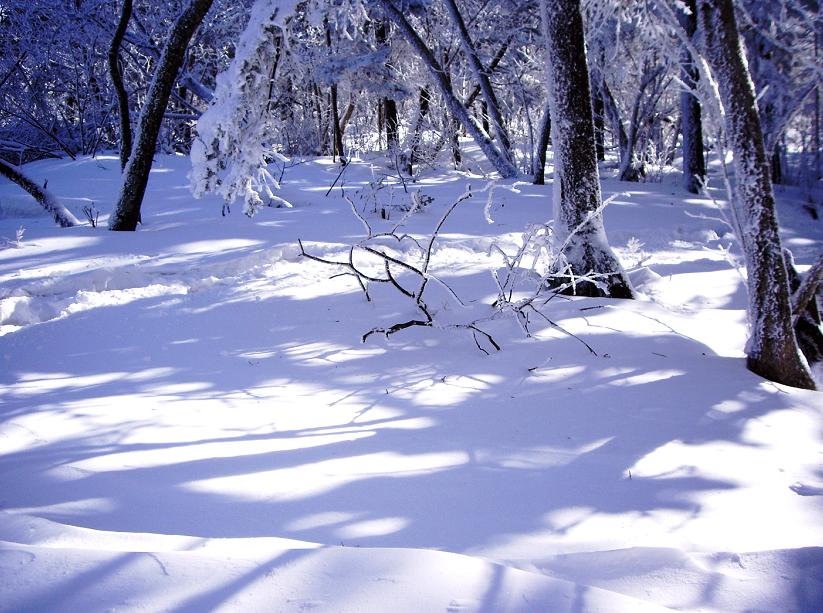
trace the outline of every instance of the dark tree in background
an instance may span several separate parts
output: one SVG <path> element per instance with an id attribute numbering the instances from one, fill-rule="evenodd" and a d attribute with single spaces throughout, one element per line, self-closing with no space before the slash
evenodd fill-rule
<path id="1" fill-rule="evenodd" d="M 193 34 L 204 18 L 214 0 L 192 0 L 178 18 L 172 27 L 147 95 L 146 103 L 141 111 L 137 138 L 124 171 L 124 176 L 118 201 L 109 220 L 109 230 L 134 231 L 140 219 L 140 211 L 152 164 L 161 125 L 171 91 L 176 81 L 178 71 L 183 63 L 187 46 Z"/>
<path id="2" fill-rule="evenodd" d="M 686 190 L 694 194 L 698 193 L 706 173 L 702 132 L 701 104 L 693 92 L 697 85 L 699 73 L 688 48 L 685 44 L 681 53 L 681 79 L 685 87 L 680 94 L 680 104 L 683 160 L 683 184 Z M 678 17 L 687 37 L 693 40 L 697 27 L 697 19 L 696 0 L 686 0 L 685 5 L 690 10 L 688 14 L 682 11 L 678 12 Z"/>
<path id="3" fill-rule="evenodd" d="M 120 157 L 121 169 L 125 169 L 132 147 L 132 135 L 128 92 L 124 83 L 122 72 L 120 68 L 120 48 L 126 33 L 132 13 L 132 0 L 124 0 L 116 30 L 108 52 L 108 62 L 110 75 L 117 99 L 120 129 Z"/>

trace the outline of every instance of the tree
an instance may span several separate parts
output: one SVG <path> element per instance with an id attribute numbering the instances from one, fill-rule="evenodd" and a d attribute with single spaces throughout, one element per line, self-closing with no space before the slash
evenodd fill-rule
<path id="1" fill-rule="evenodd" d="M 715 77 L 724 109 L 726 134 L 732 148 L 736 173 L 736 187 L 732 205 L 741 234 L 740 238 L 746 259 L 748 281 L 750 336 L 746 348 L 748 369 L 770 380 L 799 388 L 816 389 L 807 364 L 798 347 L 792 322 L 788 274 L 781 247 L 772 186 L 753 84 L 747 68 L 743 49 L 737 28 L 733 0 L 698 0 L 698 16 L 706 59 Z"/>
<path id="2" fill-rule="evenodd" d="M 274 151 L 265 144 L 274 127 L 275 116 L 268 112 L 271 98 L 271 88 L 276 79 L 281 56 L 279 51 L 287 18 L 293 11 L 297 0 L 292 0 L 291 5 L 264 0 L 258 0 L 252 8 L 250 20 L 237 45 L 234 58 L 226 71 L 219 76 L 213 101 L 197 123 L 197 137 L 192 146 L 192 188 L 196 198 L 208 193 L 219 193 L 228 204 L 240 197 L 244 198 L 246 215 L 252 216 L 263 203 L 260 192 L 273 199 L 272 186 L 277 187 L 277 183 L 265 167 Z"/>
<path id="3" fill-rule="evenodd" d="M 684 87 L 680 95 L 680 103 L 683 161 L 683 184 L 686 190 L 697 195 L 706 172 L 703 148 L 701 110 L 700 102 L 694 93 L 700 73 L 695 66 L 689 49 L 684 45 L 681 55 L 681 78 Z M 693 38 L 697 28 L 696 0 L 686 0 L 687 13 L 680 11 L 678 17 L 688 39 Z"/>
<path id="4" fill-rule="evenodd" d="M 120 68 L 120 48 L 132 14 L 132 0 L 124 0 L 116 30 L 108 52 L 108 60 L 110 76 L 117 96 L 119 118 L 120 122 L 120 159 L 121 169 L 125 169 L 132 146 L 132 136 L 128 95 L 123 79 L 122 72 Z"/>
<path id="5" fill-rule="evenodd" d="M 788 179 L 786 152 L 787 129 L 794 118 L 801 114 L 805 101 L 812 98 L 820 81 L 820 62 L 816 54 L 818 33 L 820 26 L 819 5 L 817 0 L 773 0 L 767 3 L 756 0 L 740 0 L 738 4 L 739 32 L 747 52 L 748 68 L 754 85 L 765 149 L 771 164 L 773 183 L 786 183 Z M 807 133 L 810 127 L 807 122 L 805 126 L 794 125 L 793 133 Z M 795 150 L 801 149 L 796 135 Z"/>
<path id="6" fill-rule="evenodd" d="M 33 197 L 48 212 L 49 212 L 57 224 L 62 227 L 70 227 L 78 225 L 79 222 L 73 214 L 50 192 L 45 187 L 41 187 L 23 173 L 23 171 L 9 164 L 0 157 L 0 175 L 1 175 L 16 183 Z"/>
<path id="7" fill-rule="evenodd" d="M 455 0 L 445 0 L 446 5 L 450 16 L 457 29 L 465 57 L 468 61 L 469 66 L 483 96 L 485 115 L 491 118 L 495 133 L 498 138 L 502 155 L 511 163 L 510 142 L 497 98 L 492 88 L 488 73 L 481 63 L 465 22 Z"/>
<path id="8" fill-rule="evenodd" d="M 582 17 L 579 0 L 543 0 L 542 7 L 549 71 L 549 83 L 552 113 L 551 126 L 555 157 L 554 189 L 555 237 L 565 261 L 563 268 L 570 279 L 593 274 L 600 279 L 596 283 L 585 281 L 576 285 L 575 293 L 583 295 L 632 298 L 631 286 L 607 241 L 601 213 L 601 196 L 597 162 L 589 80 L 586 60 Z"/>
<path id="9" fill-rule="evenodd" d="M 466 129 L 501 176 L 505 178 L 510 178 L 517 175 L 517 170 L 504 152 L 496 146 L 475 119 L 471 117 L 465 107 L 455 96 L 447 70 L 442 67 L 426 44 L 401 10 L 396 5 L 394 0 L 374 0 L 383 10 L 386 17 L 395 25 L 418 55 L 425 66 L 437 87 L 450 114 Z"/>
<path id="10" fill-rule="evenodd" d="M 147 94 L 147 99 L 140 115 L 138 134 L 126 167 L 118 201 L 109 221 L 109 229 L 119 231 L 134 231 L 140 219 L 140 209 L 147 184 L 160 128 L 171 91 L 177 77 L 177 73 L 185 58 L 185 51 L 194 32 L 201 23 L 212 4 L 213 0 L 191 0 L 172 27 L 166 44 Z"/>

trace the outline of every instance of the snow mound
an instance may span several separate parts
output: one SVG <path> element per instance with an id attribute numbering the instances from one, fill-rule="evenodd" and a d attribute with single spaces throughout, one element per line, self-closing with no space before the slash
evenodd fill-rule
<path id="1" fill-rule="evenodd" d="M 666 609 L 627 596 L 458 554 L 417 549 L 331 547 L 280 539 L 199 539 L 191 537 L 101 532 L 57 525 L 37 518 L 9 517 L 4 513 L 0 537 L 0 611 L 98 611 L 102 610 L 141 611 L 304 611 L 310 609 L 359 612 L 384 610 L 389 604 L 395 612 L 444 611 L 454 612 L 487 611 L 652 612 Z"/>

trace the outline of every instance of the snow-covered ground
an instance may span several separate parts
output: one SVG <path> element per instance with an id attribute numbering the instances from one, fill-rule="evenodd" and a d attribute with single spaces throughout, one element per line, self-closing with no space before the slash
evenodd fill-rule
<path id="1" fill-rule="evenodd" d="M 119 184 L 115 157 L 31 163 L 26 169 L 76 212 L 93 203 L 102 211 L 99 228 L 56 229 L 17 186 L 0 182 L 0 423 L 0 611 L 610 611 L 819 611 L 823 600 L 823 395 L 768 383 L 744 369 L 745 287 L 720 250 L 731 242 L 712 201 L 687 195 L 672 181 L 630 185 L 604 180 L 604 196 L 626 190 L 605 211 L 609 239 L 628 266 L 646 261 L 632 276 L 642 294 L 638 300 L 554 299 L 544 313 L 570 335 L 535 319 L 528 339 L 513 319 L 495 318 L 480 324 L 503 348 L 484 354 L 466 330 L 414 328 L 360 342 L 364 332 L 415 317 L 413 305 L 391 287 L 372 285 L 368 302 L 354 279 L 299 255 L 298 237 L 314 255 L 340 260 L 364 230 L 336 188 L 326 195 L 339 170 L 328 160 L 312 160 L 286 170 L 281 193 L 295 208 L 265 209 L 251 221 L 237 210 L 222 218 L 217 200 L 192 200 L 187 183 L 188 159 L 159 156 L 143 207 L 144 224 L 137 233 L 108 233 L 104 223 Z M 433 253 L 432 268 L 469 306 L 462 308 L 438 285 L 429 298 L 437 321 L 456 322 L 489 317 L 494 296 L 492 243 L 510 249 L 526 226 L 551 217 L 551 187 L 524 185 L 518 194 L 498 188 L 489 208 L 494 224 L 485 221 L 486 193 L 466 200 L 446 222 Z M 467 184 L 482 189 L 484 179 L 443 170 L 410 186 L 435 200 L 409 220 L 407 231 L 424 238 Z M 802 193 L 778 191 L 785 243 L 804 266 L 822 249 L 823 225 L 802 209 Z M 402 212 L 380 221 L 365 185 L 383 174 L 378 160 L 353 162 L 341 180 L 375 229 L 395 223 Z M 409 198 L 395 185 L 393 202 Z M 383 203 L 389 201 L 389 187 L 376 192 Z"/>

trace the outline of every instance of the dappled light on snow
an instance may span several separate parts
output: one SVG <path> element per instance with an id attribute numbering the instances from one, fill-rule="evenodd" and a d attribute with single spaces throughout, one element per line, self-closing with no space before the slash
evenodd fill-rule
<path id="1" fill-rule="evenodd" d="M 491 306 L 498 294 L 490 271 L 504 266 L 501 254 L 488 255 L 493 243 L 510 252 L 520 244 L 523 226 L 548 214 L 551 188 L 524 186 L 520 195 L 505 191 L 489 225 L 483 217 L 484 202 L 469 200 L 455 210 L 432 252 L 431 269 L 462 301 L 434 281 L 426 295 L 438 324 L 475 320 L 502 348 L 483 354 L 470 331 L 437 326 L 363 335 L 416 316 L 414 305 L 388 284 L 369 284 L 369 301 L 354 277 L 299 256 L 298 237 L 315 253 L 337 260 L 362 229 L 337 190 L 327 198 L 306 191 L 330 183 L 325 159 L 295 166 L 283 188 L 295 208 L 263 208 L 252 221 L 236 213 L 221 218 L 218 201 L 206 199 L 201 216 L 193 218 L 164 195 L 184 179 L 183 159 L 158 156 L 172 172 L 160 173 L 143 230 L 125 236 L 81 226 L 64 234 L 46 224 L 32 224 L 21 247 L 0 250 L 2 314 L 25 298 L 31 315 L 5 323 L 0 348 L 0 572 L 19 587 L 27 576 L 34 581 L 13 595 L 14 608 L 48 610 L 55 597 L 77 610 L 93 610 L 105 593 L 138 600 L 147 608 L 195 611 L 233 607 L 241 596 L 259 608 L 291 597 L 284 609 L 378 610 L 403 595 L 401 610 L 529 610 L 523 602 L 570 603 L 582 610 L 655 610 L 658 606 L 713 610 L 768 609 L 787 595 L 790 584 L 818 586 L 820 518 L 820 405 L 817 394 L 769 384 L 744 369 L 745 301 L 740 276 L 714 248 L 714 222 L 685 216 L 682 209 L 695 206 L 655 185 L 606 209 L 606 221 L 622 259 L 645 257 L 638 301 L 555 297 L 523 327 Z M 423 240 L 467 180 L 457 172 L 425 182 L 435 200 L 410 220 L 408 231 Z M 100 174 L 112 187 L 115 173 L 82 161 L 38 163 L 61 189 L 80 171 Z M 354 160 L 346 171 L 346 190 L 370 181 L 369 163 Z M 412 257 L 413 249 L 391 244 L 398 257 Z M 17 223 L 0 218 L 4 236 Z M 367 211 L 369 222 L 391 224 Z M 604 192 L 622 187 L 606 180 Z"/>

